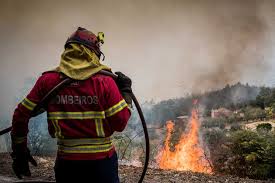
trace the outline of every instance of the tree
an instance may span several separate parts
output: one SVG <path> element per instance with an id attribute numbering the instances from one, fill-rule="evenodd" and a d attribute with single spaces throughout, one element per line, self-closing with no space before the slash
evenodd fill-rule
<path id="1" fill-rule="evenodd" d="M 262 87 L 260 90 L 259 94 L 256 98 L 256 105 L 262 108 L 263 109 L 267 108 L 265 107 L 270 107 L 275 101 L 275 90 L 274 88 Z"/>

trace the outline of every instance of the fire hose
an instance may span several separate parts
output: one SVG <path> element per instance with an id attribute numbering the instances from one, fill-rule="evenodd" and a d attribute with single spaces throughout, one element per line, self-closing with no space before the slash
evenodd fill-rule
<path id="1" fill-rule="evenodd" d="M 144 133 L 146 149 L 145 154 L 145 160 L 142 172 L 139 180 L 138 183 L 142 183 L 144 178 L 145 177 L 149 162 L 150 145 L 149 142 L 149 136 L 145 119 L 141 108 L 138 101 L 133 92 L 131 93 L 131 97 L 134 103 L 139 115 L 142 125 Z M 40 102 L 35 108 L 33 111 L 32 116 L 33 117 L 38 115 L 44 112 L 45 111 L 41 110 L 45 105 L 52 97 L 56 95 L 57 92 L 67 84 L 68 84 L 74 81 L 74 80 L 70 78 L 67 78 L 62 81 L 56 86 L 46 94 Z M 111 77 L 116 80 L 117 78 L 117 76 L 109 71 L 102 70 L 98 73 L 101 74 L 106 75 Z M 11 131 L 12 127 L 10 127 L 0 131 L 0 136 L 7 133 Z"/>

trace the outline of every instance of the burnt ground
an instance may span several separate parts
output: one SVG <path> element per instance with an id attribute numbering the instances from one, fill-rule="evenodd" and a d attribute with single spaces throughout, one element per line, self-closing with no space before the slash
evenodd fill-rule
<path id="1" fill-rule="evenodd" d="M 155 169 L 149 169 L 145 178 L 144 183 L 176 183 L 180 182 L 189 183 L 268 183 L 275 182 L 274 180 L 264 181 L 248 179 L 244 179 L 235 177 L 227 176 L 209 175 L 197 173 L 189 172 L 185 172 L 171 171 Z M 54 162 L 54 157 L 35 157 L 35 158 L 39 164 L 37 168 L 31 167 L 32 177 L 23 181 L 37 180 L 50 181 L 54 181 L 54 174 L 53 170 Z M 18 181 L 12 171 L 11 166 L 12 161 L 8 153 L 2 153 L 0 156 L 0 183 L 5 183 L 16 182 Z M 142 170 L 141 168 L 130 166 L 120 166 L 120 177 L 121 183 L 136 183 Z"/>

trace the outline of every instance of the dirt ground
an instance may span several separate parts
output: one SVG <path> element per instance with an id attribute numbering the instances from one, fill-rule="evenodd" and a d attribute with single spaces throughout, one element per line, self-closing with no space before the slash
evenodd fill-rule
<path id="1" fill-rule="evenodd" d="M 177 182 L 184 183 L 268 183 L 275 182 L 274 180 L 264 181 L 248 179 L 243 179 L 235 177 L 227 176 L 208 175 L 204 174 L 189 172 L 183 172 L 171 171 L 155 169 L 149 169 L 145 178 L 144 183 L 179 183 Z M 45 181 L 54 182 L 54 174 L 53 170 L 54 162 L 54 157 L 35 157 L 39 165 L 37 168 L 31 167 L 32 177 L 28 179 L 24 179 L 25 182 L 30 181 L 34 182 L 41 180 Z M 3 152 L 0 156 L 0 183 L 20 182 L 15 176 L 12 171 L 11 166 L 12 161 L 9 154 L 3 154 Z M 120 166 L 120 179 L 121 183 L 134 183 L 138 182 L 139 176 L 141 173 L 142 169 L 137 167 L 129 166 Z"/>

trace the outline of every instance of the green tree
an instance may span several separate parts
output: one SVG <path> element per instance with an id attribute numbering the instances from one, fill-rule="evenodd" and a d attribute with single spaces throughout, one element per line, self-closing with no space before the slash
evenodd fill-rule
<path id="1" fill-rule="evenodd" d="M 260 91 L 257 97 L 256 98 L 256 105 L 262 108 L 263 109 L 267 108 L 265 107 L 270 107 L 275 101 L 275 90 L 274 88 L 262 87 L 260 90 Z"/>
<path id="2" fill-rule="evenodd" d="M 272 129 L 272 125 L 269 123 L 263 123 L 258 125 L 257 125 L 256 129 L 258 133 L 267 133 L 271 131 Z"/>

